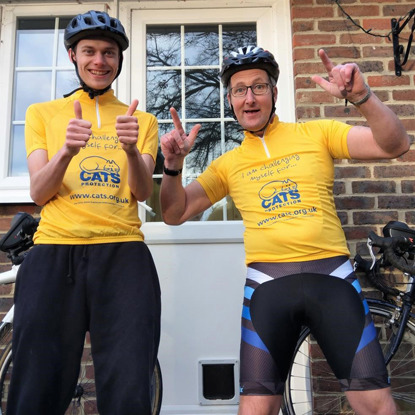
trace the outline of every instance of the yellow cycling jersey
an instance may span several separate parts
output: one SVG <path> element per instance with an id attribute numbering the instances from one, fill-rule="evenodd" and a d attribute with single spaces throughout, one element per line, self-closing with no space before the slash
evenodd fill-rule
<path id="1" fill-rule="evenodd" d="M 245 226 L 244 241 L 247 264 L 254 262 L 294 262 L 321 259 L 341 255 L 349 255 L 344 233 L 337 215 L 333 195 L 334 171 L 334 159 L 350 158 L 347 146 L 347 135 L 351 126 L 337 121 L 321 120 L 302 123 L 281 123 L 276 116 L 262 138 L 247 132 L 241 145 L 217 158 L 197 179 L 204 189 L 212 204 L 229 194 L 240 212 Z"/>
<path id="2" fill-rule="evenodd" d="M 140 229 L 141 222 L 138 216 L 137 201 L 130 191 L 128 184 L 128 170 L 126 154 L 122 149 L 115 128 L 116 116 L 126 114 L 128 106 L 117 99 L 112 90 L 91 100 L 85 91 L 80 90 L 66 98 L 31 105 L 28 109 L 26 116 L 25 136 L 27 155 L 38 149 L 46 150 L 49 161 L 61 149 L 65 141 L 67 125 L 70 119 L 75 117 L 74 110 L 74 100 L 79 100 L 82 108 L 82 118 L 92 123 L 92 134 L 86 146 L 71 160 L 58 193 L 42 208 L 40 225 L 34 239 L 36 244 L 85 244 L 133 241 L 142 241 L 144 237 Z M 158 138 L 157 120 L 153 115 L 137 110 L 134 114 L 138 119 L 139 133 L 137 147 L 141 154 L 149 154 L 155 159 L 157 154 Z"/>

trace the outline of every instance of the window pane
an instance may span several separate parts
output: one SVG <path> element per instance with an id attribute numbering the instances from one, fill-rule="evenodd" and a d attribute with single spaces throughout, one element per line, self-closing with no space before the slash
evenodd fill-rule
<path id="1" fill-rule="evenodd" d="M 181 78 L 180 71 L 168 70 L 170 71 L 147 71 L 147 111 L 153 114 L 159 119 L 169 119 L 171 118 L 169 110 L 173 106 L 180 114 L 181 108 Z"/>
<path id="2" fill-rule="evenodd" d="M 79 81 L 74 70 L 72 71 L 58 71 L 56 75 L 56 90 L 55 99 L 62 98 L 66 94 L 70 92 L 79 87 Z"/>
<path id="3" fill-rule="evenodd" d="M 186 118 L 218 118 L 220 114 L 219 83 L 218 70 L 193 70 L 189 71 L 186 71 L 186 79 L 185 83 L 186 91 Z"/>
<path id="4" fill-rule="evenodd" d="M 68 55 L 68 53 L 64 45 L 64 32 L 63 30 L 59 33 L 58 37 L 58 41 L 57 62 L 57 66 L 70 66 L 74 65 L 70 62 Z"/>
<path id="5" fill-rule="evenodd" d="M 219 43 L 218 26 L 206 25 L 208 26 L 191 26 L 186 28 L 184 40 L 185 46 L 185 66 L 219 65 Z"/>
<path id="6" fill-rule="evenodd" d="M 50 66 L 52 63 L 53 53 L 53 31 L 43 30 L 40 31 L 28 30 L 17 32 L 17 67 L 23 67 Z"/>
<path id="7" fill-rule="evenodd" d="M 211 162 L 222 154 L 221 137 L 221 127 L 219 122 L 204 122 L 190 153 L 186 158 L 186 168 L 190 170 L 189 173 L 197 174 L 204 170 Z M 187 125 L 187 129 L 189 132 L 193 125 Z"/>
<path id="8" fill-rule="evenodd" d="M 249 23 L 247 24 L 227 24 L 223 25 L 223 55 L 225 56 L 229 55 L 233 51 L 237 51 L 239 47 L 250 45 L 257 45 L 256 27 L 256 23 Z"/>
<path id="9" fill-rule="evenodd" d="M 180 45 L 181 43 L 180 26 L 148 26 L 147 31 L 147 67 L 160 66 L 180 66 L 181 62 L 181 50 Z"/>
<path id="10" fill-rule="evenodd" d="M 11 144 L 11 168 L 8 175 L 15 176 L 19 176 L 26 175 L 27 173 L 26 152 L 25 148 L 24 135 L 24 125 L 14 125 L 13 128 L 13 140 Z"/>
<path id="11" fill-rule="evenodd" d="M 55 19 L 53 18 L 35 19 L 18 19 L 18 28 L 16 37 L 16 67 L 38 67 L 49 66 L 52 64 L 53 54 L 53 46 Z"/>
<path id="12" fill-rule="evenodd" d="M 231 220 L 242 220 L 241 216 L 239 212 L 236 208 L 230 196 L 226 196 L 226 197 L 205 211 L 199 220 L 206 221 Z"/>
<path id="13" fill-rule="evenodd" d="M 225 151 L 228 151 L 234 148 L 239 146 L 242 142 L 244 134 L 243 135 L 243 130 L 239 124 L 235 121 L 225 122 Z"/>
<path id="14" fill-rule="evenodd" d="M 79 84 L 74 74 L 73 66 L 69 61 L 63 42 L 63 32 L 69 22 L 70 18 L 46 17 L 36 17 L 34 18 L 21 18 L 17 19 L 16 42 L 16 47 L 12 111 L 12 121 L 14 125 L 10 133 L 10 150 L 8 171 L 10 175 L 27 175 L 26 156 L 24 145 L 24 124 L 26 110 L 29 105 L 36 102 L 44 102 L 59 97 L 75 88 Z M 72 69 L 64 72 L 58 70 L 59 66 Z"/>
<path id="15" fill-rule="evenodd" d="M 42 71 L 40 72 L 17 72 L 15 79 L 15 90 L 14 113 L 14 121 L 24 121 L 26 110 L 29 105 L 36 102 L 44 102 L 50 100 L 51 96 L 51 71 Z"/>

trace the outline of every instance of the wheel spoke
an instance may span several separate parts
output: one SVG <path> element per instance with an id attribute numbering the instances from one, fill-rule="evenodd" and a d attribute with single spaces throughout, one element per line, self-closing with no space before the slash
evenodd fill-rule
<path id="1" fill-rule="evenodd" d="M 339 383 L 332 373 L 319 347 L 309 334 L 309 330 L 304 330 L 301 335 L 292 366 L 286 384 L 283 412 L 286 415 L 304 415 L 308 414 L 319 415 L 326 414 L 335 415 L 354 414 L 344 395 L 340 390 Z M 397 352 L 388 365 L 388 369 L 391 380 L 391 390 L 396 403 L 399 415 L 415 414 L 415 321 L 411 318 L 407 326 L 407 332 Z M 382 348 L 386 351 L 389 346 L 390 339 L 397 327 L 392 327 L 390 323 L 395 311 L 394 306 L 388 303 L 377 303 L 370 306 L 374 322 Z"/>

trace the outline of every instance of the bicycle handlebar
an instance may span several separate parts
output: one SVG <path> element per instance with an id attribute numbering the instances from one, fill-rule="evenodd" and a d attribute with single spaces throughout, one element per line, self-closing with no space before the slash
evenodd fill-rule
<path id="1" fill-rule="evenodd" d="M 369 239 L 372 246 L 382 248 L 384 258 L 394 267 L 401 271 L 415 276 L 415 268 L 413 264 L 409 264 L 404 257 L 405 253 L 413 256 L 415 249 L 414 241 L 409 238 L 403 236 L 383 237 L 378 236 L 375 232 L 371 231 L 369 234 Z"/>
<path id="2" fill-rule="evenodd" d="M 39 220 L 34 218 L 28 213 L 20 212 L 12 219 L 11 227 L 0 241 L 0 251 L 5 252 L 14 265 L 20 264 L 23 260 L 27 250 L 33 245 L 33 236 L 38 226 Z"/>

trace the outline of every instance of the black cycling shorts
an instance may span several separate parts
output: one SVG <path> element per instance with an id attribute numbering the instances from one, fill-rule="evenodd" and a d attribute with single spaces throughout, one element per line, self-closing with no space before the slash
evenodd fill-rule
<path id="1" fill-rule="evenodd" d="M 390 386 L 383 356 L 367 304 L 348 257 L 341 257 L 297 263 L 252 263 L 248 268 L 242 317 L 241 364 L 240 380 L 241 386 L 241 395 L 273 395 L 282 394 L 300 331 L 305 326 L 309 327 L 324 353 L 326 358 L 339 382 L 343 391 L 356 390 L 360 391 L 384 388 Z"/>

